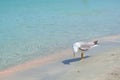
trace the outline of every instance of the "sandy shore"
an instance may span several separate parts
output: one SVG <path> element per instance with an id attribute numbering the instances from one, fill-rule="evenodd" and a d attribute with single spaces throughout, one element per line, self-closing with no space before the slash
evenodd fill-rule
<path id="1" fill-rule="evenodd" d="M 119 44 L 120 35 L 115 35 L 117 36 L 110 36 L 99 39 L 103 45 L 99 47 L 87 52 L 84 60 L 80 60 L 79 53 L 76 58 L 73 58 L 71 49 L 66 50 L 62 52 L 59 52 L 59 54 L 52 55 L 31 61 L 25 63 L 8 69 L 1 71 L 0 72 L 0 80 L 120 80 L 120 43 Z M 104 49 L 102 48 L 107 48 L 106 50 L 102 51 Z M 116 44 L 118 45 L 113 45 Z M 90 54 L 93 53 L 95 54 Z M 108 45 L 107 43 L 108 41 Z M 111 43 L 113 44 L 110 44 Z M 113 47 L 110 47 L 111 46 Z"/>

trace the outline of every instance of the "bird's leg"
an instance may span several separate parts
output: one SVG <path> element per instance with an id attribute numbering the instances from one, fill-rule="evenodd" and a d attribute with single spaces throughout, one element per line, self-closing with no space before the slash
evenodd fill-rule
<path id="1" fill-rule="evenodd" d="M 73 57 L 75 57 L 75 53 L 73 53 Z"/>
<path id="2" fill-rule="evenodd" d="M 81 52 L 81 60 L 84 59 L 84 52 Z"/>

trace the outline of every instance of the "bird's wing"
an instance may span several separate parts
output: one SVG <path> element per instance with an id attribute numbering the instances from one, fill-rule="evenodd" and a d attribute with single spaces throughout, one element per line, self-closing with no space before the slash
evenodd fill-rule
<path id="1" fill-rule="evenodd" d="M 93 45 L 95 46 L 91 46 L 91 48 L 98 46 L 99 45 Z"/>

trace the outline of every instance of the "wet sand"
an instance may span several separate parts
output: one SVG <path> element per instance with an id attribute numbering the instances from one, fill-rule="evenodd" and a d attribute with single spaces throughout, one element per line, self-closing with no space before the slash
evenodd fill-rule
<path id="1" fill-rule="evenodd" d="M 36 59 L 14 67 L 6 69 L 7 70 L 0 71 L 0 80 L 75 80 L 73 79 L 78 80 L 119 80 L 120 78 L 120 53 L 120 45 L 119 41 L 120 39 L 120 35 L 112 35 L 114 36 L 110 36 L 98 39 L 102 45 L 102 46 L 95 48 L 87 52 L 84 60 L 81 60 L 79 56 L 81 56 L 78 54 L 74 59 L 72 55 L 72 50 L 70 49 L 60 52 L 56 54 L 50 55 L 46 57 Z M 108 47 L 108 46 L 112 46 L 113 47 Z M 115 44 L 117 45 L 114 45 Z M 105 48 L 107 49 L 104 49 Z"/>

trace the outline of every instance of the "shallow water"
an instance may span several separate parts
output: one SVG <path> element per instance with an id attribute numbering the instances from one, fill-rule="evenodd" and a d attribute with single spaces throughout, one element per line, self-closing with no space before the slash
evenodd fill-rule
<path id="1" fill-rule="evenodd" d="M 54 53 L 71 47 L 72 43 L 76 41 L 90 39 L 98 37 L 100 37 L 108 35 L 119 34 L 120 30 L 120 4 L 119 6 L 120 1 L 118 0 L 59 0 L 61 1 L 53 0 L 25 0 L 27 1 L 21 0 L 9 0 L 11 1 L 5 0 L 1 0 L 0 3 L 0 56 L 0 69 L 4 69 L 11 66 L 22 63 L 28 60 L 38 57 L 40 57 Z"/>

